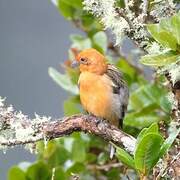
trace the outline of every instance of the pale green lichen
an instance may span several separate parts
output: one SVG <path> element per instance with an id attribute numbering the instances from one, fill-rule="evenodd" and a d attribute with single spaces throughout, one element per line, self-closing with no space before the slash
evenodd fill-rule
<path id="1" fill-rule="evenodd" d="M 150 15 L 154 17 L 157 22 L 158 22 L 163 18 L 169 17 L 173 15 L 175 12 L 175 7 L 176 7 L 174 2 L 171 0 L 155 0 L 154 3 L 153 7 L 152 5 L 152 10 L 150 11 Z"/>
<path id="2" fill-rule="evenodd" d="M 32 154 L 37 154 L 38 152 L 36 147 L 36 143 L 29 143 L 25 145 L 24 148 L 30 152 Z"/>
<path id="3" fill-rule="evenodd" d="M 146 45 L 147 45 L 148 39 L 148 34 L 144 26 L 144 17 L 148 14 L 144 14 L 144 12 L 136 17 L 135 13 L 130 9 L 134 5 L 134 1 L 133 0 L 125 2 L 125 8 L 116 7 L 116 1 L 114 0 L 84 0 L 83 5 L 84 3 L 84 10 L 86 10 L 90 12 L 100 19 L 100 20 L 104 26 L 105 29 L 110 29 L 111 31 L 115 36 L 116 41 L 115 45 L 121 45 L 121 44 L 123 40 L 126 35 L 136 42 L 138 42 L 141 48 L 142 47 Z M 142 3 L 142 8 L 144 8 L 144 0 Z"/>
<path id="4" fill-rule="evenodd" d="M 126 35 L 131 39 L 137 44 L 138 44 L 141 49 L 147 46 L 149 41 L 149 35 L 145 26 L 146 21 L 146 17 L 150 15 L 153 22 L 159 22 L 161 18 L 168 17 L 175 13 L 175 3 L 173 3 L 173 0 L 157 0 L 150 2 L 147 0 L 143 0 L 139 2 L 132 0 L 124 0 L 125 7 L 123 8 L 119 7 L 116 0 L 84 0 L 83 2 L 84 10 L 89 12 L 99 19 L 104 26 L 104 30 L 110 30 L 115 37 L 115 45 L 121 45 Z M 58 0 L 51 0 L 54 5 L 58 8 Z M 137 5 L 138 7 L 140 9 L 137 9 Z M 152 8 L 147 8 L 150 6 Z"/>
<path id="5" fill-rule="evenodd" d="M 132 6 L 136 6 L 135 5 L 133 0 L 125 0 L 125 8 L 116 7 L 116 1 L 114 0 L 83 0 L 84 10 L 88 11 L 100 19 L 100 20 L 106 29 L 110 29 L 113 34 L 114 34 L 116 39 L 116 44 L 114 45 L 121 45 L 122 41 L 126 35 L 135 42 L 138 43 L 139 46 L 143 48 L 147 46 L 149 41 L 149 35 L 146 29 L 145 24 L 146 18 L 149 14 L 149 10 L 148 6 L 151 5 L 151 8 L 150 13 L 151 17 L 155 22 L 159 22 L 162 18 L 171 16 L 171 15 L 175 13 L 175 5 L 172 0 L 165 0 L 150 2 L 149 4 L 148 0 L 143 0 L 143 1 L 139 3 L 139 12 L 141 13 L 134 12 L 137 10 Z"/>
<path id="6" fill-rule="evenodd" d="M 124 17 L 118 16 L 117 17 L 117 13 L 115 9 L 115 5 L 116 1 L 114 0 L 85 0 L 83 1 L 84 9 L 85 10 L 90 12 L 100 19 L 100 20 L 104 26 L 105 29 L 109 29 L 112 31 L 116 38 L 116 45 L 122 44 L 121 43 L 122 41 L 126 31 L 128 31 L 130 28 L 128 23 Z"/>
<path id="7" fill-rule="evenodd" d="M 42 124 L 48 121 L 52 118 L 43 116 L 42 117 L 36 114 L 34 119 L 29 119 L 27 115 L 25 115 L 20 111 L 21 112 L 16 112 L 12 106 L 13 105 L 7 106 L 5 104 L 5 99 L 4 99 L 0 97 L 0 149 L 6 149 L 8 145 L 9 146 L 15 146 L 17 142 L 21 142 L 22 144 L 26 142 L 35 142 L 40 139 L 43 139 L 44 135 L 40 128 L 41 126 L 42 128 Z M 28 144 L 28 149 L 30 149 L 33 153 L 35 149 L 33 144 L 29 145 Z M 47 139 L 46 142 L 47 144 Z"/>
<path id="8" fill-rule="evenodd" d="M 147 49 L 146 47 L 146 51 L 149 53 L 147 54 L 157 54 L 162 53 L 162 48 L 160 44 L 155 41 L 153 42 L 148 44 Z"/>
<path id="9" fill-rule="evenodd" d="M 169 72 L 173 85 L 178 81 L 180 81 L 180 64 L 179 63 L 175 63 L 171 68 L 169 71 Z"/>
<path id="10" fill-rule="evenodd" d="M 162 74 L 164 74 L 168 72 L 170 79 L 171 84 L 172 82 L 172 86 L 174 86 L 176 82 L 180 81 L 180 59 L 179 59 L 174 63 L 172 63 L 163 67 L 159 69 L 158 69 L 157 73 Z M 172 105 L 172 109 L 178 109 L 178 103 L 176 99 L 174 94 L 171 91 L 168 95 L 168 98 Z M 178 113 L 177 110 L 176 113 Z"/>
<path id="11" fill-rule="evenodd" d="M 173 85 L 178 81 L 180 80 L 180 58 L 177 58 L 177 60 L 175 62 L 168 64 L 164 66 L 159 69 L 158 69 L 157 73 L 162 74 L 166 73 L 164 72 L 169 72 L 170 78 L 171 76 L 171 80 L 173 84 Z M 168 50 L 163 49 L 165 50 L 161 51 L 161 52 L 165 52 Z"/>

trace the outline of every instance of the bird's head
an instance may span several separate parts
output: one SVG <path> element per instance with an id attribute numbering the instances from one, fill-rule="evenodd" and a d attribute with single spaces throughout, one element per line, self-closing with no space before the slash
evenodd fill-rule
<path id="1" fill-rule="evenodd" d="M 76 60 L 72 63 L 72 67 L 74 65 L 79 65 L 80 67 L 80 71 L 83 72 L 87 71 L 92 73 L 99 74 L 104 74 L 106 72 L 107 68 L 107 64 L 105 58 L 101 53 L 96 50 L 92 48 L 91 49 L 87 49 L 82 51 L 76 56 Z"/>

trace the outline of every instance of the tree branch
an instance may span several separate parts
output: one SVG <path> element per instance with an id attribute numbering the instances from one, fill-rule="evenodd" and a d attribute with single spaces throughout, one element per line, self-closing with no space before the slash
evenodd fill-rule
<path id="1" fill-rule="evenodd" d="M 142 14 L 143 18 L 143 22 L 145 22 L 147 16 L 148 4 L 148 0 L 143 0 Z"/>
<path id="2" fill-rule="evenodd" d="M 42 117 L 36 115 L 35 119 L 30 119 L 26 116 L 19 112 L 15 112 L 12 107 L 13 106 L 7 107 L 5 106 L 3 101 L 0 97 L 0 146 L 8 147 L 12 147 L 16 145 L 22 145 L 36 142 L 45 139 L 49 139 L 48 140 L 61 137 L 66 136 L 76 131 L 80 131 L 96 135 L 102 138 L 108 142 L 112 142 L 117 145 L 122 147 L 130 153 L 133 154 L 134 149 L 135 147 L 136 139 L 131 136 L 120 130 L 116 127 L 110 124 L 105 121 L 99 120 L 97 117 L 88 115 L 76 115 L 59 119 L 50 122 L 50 118 Z"/>
<path id="3" fill-rule="evenodd" d="M 121 163 L 108 163 L 110 164 L 101 165 L 91 164 L 86 167 L 90 170 L 99 170 L 108 171 L 113 168 L 123 167 L 122 166 L 124 165 Z"/>
<path id="4" fill-rule="evenodd" d="M 169 85 L 169 90 L 171 93 L 171 105 L 172 103 L 171 118 L 172 120 L 170 124 L 170 127 L 165 129 L 165 134 L 169 135 L 168 134 L 173 130 L 170 130 L 171 127 L 173 127 L 173 129 L 179 129 L 180 127 L 180 79 L 179 77 L 180 63 L 178 60 L 177 62 L 168 67 L 168 69 L 166 69 L 164 73 Z M 175 140 L 173 144 L 174 144 L 172 148 L 168 151 L 167 155 L 163 159 L 154 169 L 154 177 L 157 177 L 157 179 L 162 178 L 167 178 L 172 179 L 175 177 L 176 177 L 180 176 L 180 150 L 180 145 L 179 147 L 180 141 L 180 134 Z"/>

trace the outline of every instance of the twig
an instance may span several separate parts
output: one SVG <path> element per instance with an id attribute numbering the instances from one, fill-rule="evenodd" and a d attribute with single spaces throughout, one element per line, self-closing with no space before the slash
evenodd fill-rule
<path id="1" fill-rule="evenodd" d="M 130 12 L 129 5 L 128 4 L 128 0 L 124 0 L 125 8 L 128 13 Z"/>
<path id="2" fill-rule="evenodd" d="M 180 121 L 180 80 L 178 80 L 173 84 L 171 76 L 169 72 L 165 72 L 165 76 L 167 79 L 171 87 L 171 90 L 174 95 L 174 101 L 176 102 L 176 106 L 174 107 L 173 107 L 171 116 L 174 121 L 178 122 L 179 125 Z M 179 62 L 178 65 L 180 64 Z"/>
<path id="3" fill-rule="evenodd" d="M 178 173 L 179 175 L 180 163 L 178 161 L 177 164 L 177 168 L 174 167 L 174 163 L 179 159 L 180 152 L 179 151 L 179 145 L 178 147 L 179 140 L 178 135 L 174 143 L 178 142 L 177 143 L 177 147 L 175 144 L 168 153 L 168 159 L 166 158 L 163 159 L 159 166 L 158 166 L 154 168 L 154 174 L 157 179 L 159 179 L 165 176 L 172 178 L 177 176 Z M 173 96 L 173 101 L 171 113 L 172 122 L 173 122 L 176 129 L 179 129 L 180 127 L 180 80 L 178 79 L 177 78 L 175 82 L 173 82 L 171 73 L 167 70 L 165 72 L 165 76 L 167 79 L 170 86 L 170 91 L 172 92 Z M 174 158 L 174 154 L 176 154 L 176 155 Z M 166 133 L 168 133 L 167 131 Z M 179 66 L 179 63 L 178 64 Z M 165 168 L 162 168 L 163 167 Z"/>
<path id="4" fill-rule="evenodd" d="M 143 16 L 143 22 L 145 22 L 147 16 L 148 4 L 148 0 L 143 0 L 142 14 Z"/>
<path id="5" fill-rule="evenodd" d="M 108 171 L 113 168 L 115 168 L 122 167 L 122 163 L 112 163 L 110 164 L 100 165 L 92 164 L 88 165 L 87 169 L 88 168 L 90 170 L 99 170 Z"/>

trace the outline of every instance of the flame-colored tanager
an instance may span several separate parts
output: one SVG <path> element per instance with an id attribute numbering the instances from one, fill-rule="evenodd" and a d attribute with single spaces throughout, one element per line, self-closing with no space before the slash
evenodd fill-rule
<path id="1" fill-rule="evenodd" d="M 80 92 L 80 99 L 83 106 L 86 111 L 98 117 L 106 120 L 114 125 L 122 128 L 123 118 L 127 109 L 129 93 L 128 88 L 126 83 L 123 79 L 122 73 L 112 64 L 108 64 L 104 56 L 99 52 L 92 48 L 81 51 L 76 57 L 76 61 L 73 64 L 79 65 L 80 69 L 80 74 L 78 83 Z"/>

